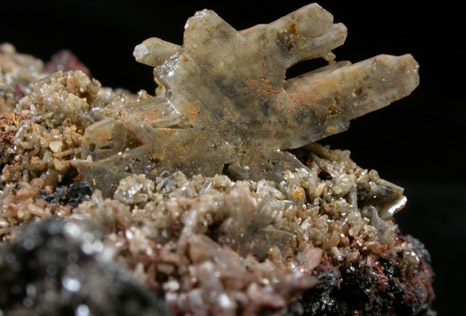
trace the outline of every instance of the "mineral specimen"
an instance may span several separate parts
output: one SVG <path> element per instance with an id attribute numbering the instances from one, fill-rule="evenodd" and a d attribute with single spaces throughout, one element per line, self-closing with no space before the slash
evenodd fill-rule
<path id="1" fill-rule="evenodd" d="M 0 315 L 71 313 L 76 315 L 111 314 L 163 314 L 167 312 L 157 295 L 162 295 L 170 311 L 177 315 L 434 315 L 429 306 L 434 298 L 429 254 L 419 241 L 400 232 L 392 216 L 406 204 L 403 189 L 379 177 L 376 171 L 359 168 L 349 157 L 349 152 L 320 147 L 315 141 L 348 128 L 349 121 L 409 94 L 418 85 L 417 64 L 409 54 L 399 57 L 381 55 L 359 63 L 337 62 L 331 50 L 344 43 L 347 29 L 317 4 L 310 4 L 274 22 L 238 32 L 211 11 L 203 10 L 188 20 L 182 47 L 151 37 L 133 50 L 137 60 L 155 68 L 156 96 L 106 88 L 83 72 L 88 69 L 67 52 L 57 54 L 44 70 L 42 61 L 16 53 L 11 44 L 0 45 L 0 162 L 2 169 L 0 181 L 0 296 Z M 296 78 L 285 79 L 286 69 L 302 60 L 321 57 L 329 61 L 329 65 Z"/>

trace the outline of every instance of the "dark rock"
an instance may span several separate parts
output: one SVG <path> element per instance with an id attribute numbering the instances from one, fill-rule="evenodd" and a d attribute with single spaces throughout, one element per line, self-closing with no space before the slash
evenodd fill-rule
<path id="1" fill-rule="evenodd" d="M 408 273 L 401 268 L 399 258 L 380 258 L 376 260 L 361 255 L 360 260 L 351 264 L 344 264 L 338 268 L 330 264 L 322 264 L 316 269 L 317 277 L 322 283 L 304 293 L 300 301 L 304 311 L 303 315 L 341 316 L 366 315 L 381 316 L 404 315 L 436 315 L 425 302 L 427 297 L 432 298 L 433 294 L 429 285 L 417 286 L 412 285 L 431 282 L 432 274 L 427 275 L 426 271 L 432 271 L 427 262 L 421 262 L 422 269 Z M 296 315 L 292 313 L 288 313 L 289 316 Z"/>
<path id="2" fill-rule="evenodd" d="M 67 221 L 52 220 L 45 223 L 28 225 L 16 240 L 0 249 L 0 315 L 75 315 L 79 316 L 96 315 L 166 315 L 170 314 L 163 300 L 153 294 L 135 281 L 127 271 L 113 264 L 109 259 L 109 250 L 101 241 L 102 232 L 86 224 Z"/>

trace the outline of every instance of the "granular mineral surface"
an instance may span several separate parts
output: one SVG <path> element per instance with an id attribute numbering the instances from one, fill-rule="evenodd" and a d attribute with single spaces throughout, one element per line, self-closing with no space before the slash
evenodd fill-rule
<path id="1" fill-rule="evenodd" d="M 10 43 L 0 46 L 0 315 L 411 315 L 436 315 L 430 308 L 433 297 L 430 255 L 419 240 L 401 233 L 393 217 L 407 203 L 402 188 L 379 177 L 378 172 L 361 168 L 350 159 L 349 152 L 320 146 L 315 141 L 347 129 L 350 120 L 380 108 L 409 94 L 418 84 L 417 64 L 410 55 L 396 56 L 380 55 L 358 63 L 336 62 L 332 50 L 344 42 L 347 30 L 343 24 L 334 24 L 332 15 L 314 3 L 273 22 L 238 32 L 212 11 L 200 11 L 187 22 L 182 46 L 153 37 L 134 48 L 135 60 L 153 67 L 157 89 L 154 97 L 143 90 L 137 93 L 103 87 L 69 51 L 60 52 L 46 65 L 33 57 L 17 53 Z M 325 58 L 329 65 L 296 78 L 285 79 L 285 70 L 295 64 L 311 58 Z"/>

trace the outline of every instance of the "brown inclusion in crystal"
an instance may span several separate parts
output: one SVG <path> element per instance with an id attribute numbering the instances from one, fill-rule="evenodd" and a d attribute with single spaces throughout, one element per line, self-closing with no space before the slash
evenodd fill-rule
<path id="1" fill-rule="evenodd" d="M 143 173 L 152 178 L 164 171 L 173 172 L 180 170 L 189 176 L 200 174 L 210 176 L 224 172 L 237 179 L 258 179 L 281 180 L 285 171 L 306 168 L 288 149 L 298 148 L 347 129 L 350 120 L 383 107 L 411 93 L 418 84 L 418 65 L 411 55 L 396 56 L 380 55 L 355 64 L 334 61 L 333 49 L 343 44 L 347 35 L 346 27 L 341 23 L 334 24 L 332 15 L 316 4 L 310 4 L 271 23 L 258 25 L 243 31 L 237 31 L 214 12 L 207 10 L 199 11 L 186 22 L 182 47 L 156 38 L 150 38 L 135 48 L 134 55 L 137 61 L 154 67 L 154 75 L 158 88 L 155 96 L 132 104 L 122 112 L 120 121 L 110 118 L 90 126 L 85 132 L 82 150 L 93 158 L 80 164 L 79 168 L 86 178 L 106 194 L 111 194 L 120 179 L 135 173 Z M 295 78 L 285 79 L 286 70 L 297 63 L 314 58 L 324 58 L 329 61 L 329 65 Z M 130 139 L 137 142 L 138 146 L 128 146 Z"/>

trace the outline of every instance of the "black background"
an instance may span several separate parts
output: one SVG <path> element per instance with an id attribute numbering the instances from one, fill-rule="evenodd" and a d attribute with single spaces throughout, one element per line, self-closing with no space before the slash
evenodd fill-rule
<path id="1" fill-rule="evenodd" d="M 344 46 L 336 49 L 337 60 L 359 61 L 382 53 L 397 55 L 411 53 L 420 64 L 421 85 L 410 96 L 384 109 L 353 121 L 349 132 L 333 136 L 320 142 L 336 148 L 351 150 L 353 158 L 361 167 L 378 170 L 381 177 L 405 187 L 409 205 L 395 217 L 403 232 L 419 238 L 431 252 L 436 278 L 435 286 L 437 297 L 433 307 L 442 315 L 466 315 L 466 268 L 464 256 L 466 239 L 466 174 L 464 137 L 466 133 L 466 113 L 464 48 L 460 47 L 465 38 L 464 17 L 460 8 L 453 5 L 454 1 L 429 2 L 423 1 L 328 1 L 321 0 L 320 4 L 335 16 L 335 22 L 342 22 L 349 28 L 348 37 Z M 103 85 L 126 88 L 134 92 L 141 89 L 154 93 L 151 68 L 134 62 L 132 55 L 133 47 L 152 35 L 181 45 L 184 22 L 198 10 L 206 8 L 213 9 L 236 29 L 244 29 L 259 23 L 268 23 L 308 3 L 304 1 L 263 2 L 259 1 L 119 1 L 0 0 L 0 42 L 9 42 L 15 45 L 18 51 L 34 55 L 46 61 L 60 49 L 67 48 L 73 51 Z M 288 71 L 289 77 L 308 71 L 324 63 L 312 60 Z"/>

